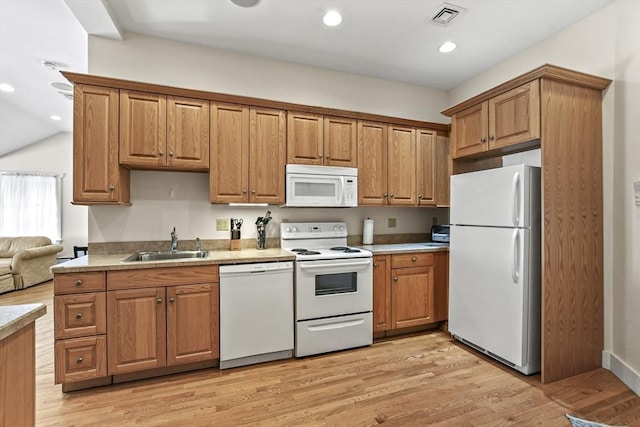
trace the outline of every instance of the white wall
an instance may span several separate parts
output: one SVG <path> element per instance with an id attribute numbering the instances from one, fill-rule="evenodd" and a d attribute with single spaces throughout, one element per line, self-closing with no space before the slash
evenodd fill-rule
<path id="1" fill-rule="evenodd" d="M 444 123 L 449 121 L 439 113 L 447 104 L 447 94 L 442 91 L 288 63 L 128 33 L 122 42 L 93 37 L 89 38 L 89 73 L 145 82 L 291 102 Z M 265 214 L 267 208 L 241 208 L 209 204 L 208 179 L 206 174 L 133 171 L 131 178 L 131 207 L 96 206 L 89 208 L 89 242 L 104 242 L 151 240 L 168 240 L 171 229 L 175 225 L 180 239 L 226 239 L 229 232 L 215 232 L 215 218 L 244 218 L 243 238 L 256 237 L 255 219 Z M 375 220 L 374 234 L 427 233 L 435 215 L 440 223 L 448 223 L 448 209 L 374 208 L 328 209 L 288 209 L 270 206 L 274 220 L 268 227 L 268 237 L 279 237 L 279 223 L 283 220 L 343 220 L 348 222 L 349 234 L 361 234 L 363 218 L 370 217 Z M 397 218 L 397 228 L 386 228 L 387 218 Z M 170 189 L 174 189 L 175 199 L 170 197 Z"/>
<path id="2" fill-rule="evenodd" d="M 633 0 L 617 0 L 617 1 L 552 37 L 468 81 L 451 91 L 449 103 L 453 105 L 505 81 L 539 66 L 548 63 L 613 79 L 612 85 L 603 93 L 603 164 L 604 226 L 605 348 L 603 363 L 633 388 L 636 393 L 640 393 L 640 273 L 640 208 L 634 206 L 632 182 L 640 180 L 640 54 L 640 2 Z"/>
<path id="3" fill-rule="evenodd" d="M 62 181 L 62 235 L 64 250 L 57 256 L 73 256 L 73 245 L 85 246 L 88 241 L 88 208 L 84 206 L 76 206 L 71 204 L 73 196 L 73 139 L 71 133 L 62 132 L 21 149 L 0 157 L 0 170 L 47 172 L 64 174 Z"/>

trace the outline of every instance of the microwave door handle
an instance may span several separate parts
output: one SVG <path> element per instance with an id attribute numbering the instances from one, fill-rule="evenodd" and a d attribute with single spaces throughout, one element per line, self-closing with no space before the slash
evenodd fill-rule
<path id="1" fill-rule="evenodd" d="M 345 178 L 344 176 L 340 176 L 340 186 L 339 190 L 340 198 L 340 206 L 344 206 L 345 204 Z"/>

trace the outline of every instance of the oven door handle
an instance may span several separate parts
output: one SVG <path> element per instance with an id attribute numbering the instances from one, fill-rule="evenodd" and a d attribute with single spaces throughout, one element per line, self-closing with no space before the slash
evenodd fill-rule
<path id="1" fill-rule="evenodd" d="M 320 265 L 316 264 L 304 264 L 298 263 L 298 267 L 304 270 L 318 269 L 327 268 L 346 267 L 355 266 L 365 266 L 371 264 L 371 260 L 366 260 L 368 261 L 360 262 L 339 263 L 333 264 L 324 264 Z"/>

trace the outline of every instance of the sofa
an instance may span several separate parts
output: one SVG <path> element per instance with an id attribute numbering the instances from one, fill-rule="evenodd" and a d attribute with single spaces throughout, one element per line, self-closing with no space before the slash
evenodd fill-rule
<path id="1" fill-rule="evenodd" d="M 49 238 L 42 236 L 29 236 L 27 237 L 0 237 L 0 293 L 26 288 L 52 279 L 53 276 L 49 268 L 56 264 L 56 254 L 63 250 L 63 246 L 52 243 Z"/>

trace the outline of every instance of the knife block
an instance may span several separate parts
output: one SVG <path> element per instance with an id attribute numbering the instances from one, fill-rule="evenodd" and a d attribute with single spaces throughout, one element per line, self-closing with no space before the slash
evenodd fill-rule
<path id="1" fill-rule="evenodd" d="M 239 239 L 235 239 L 237 240 L 230 240 L 230 250 L 232 251 L 236 251 L 241 250 L 241 240 Z"/>

